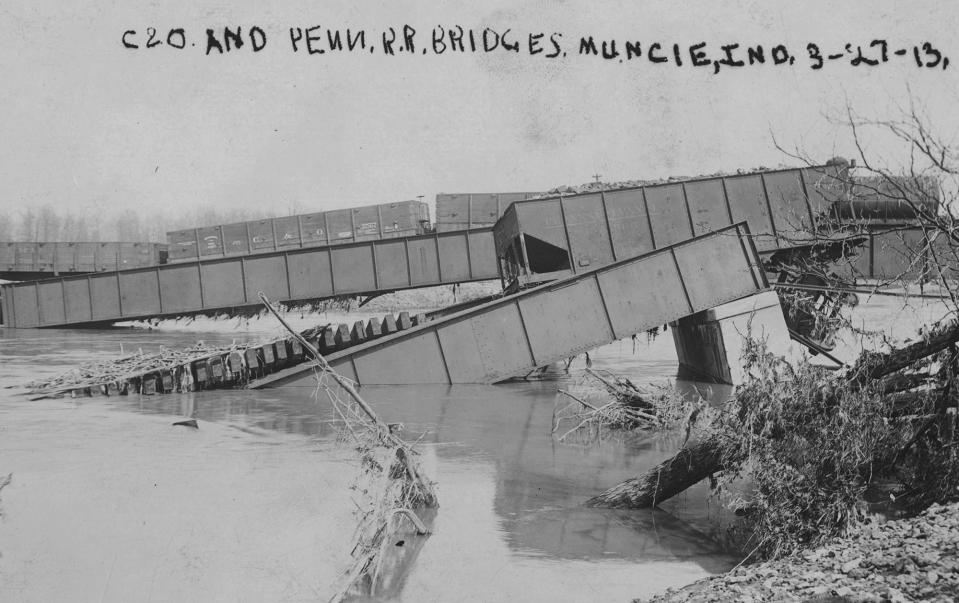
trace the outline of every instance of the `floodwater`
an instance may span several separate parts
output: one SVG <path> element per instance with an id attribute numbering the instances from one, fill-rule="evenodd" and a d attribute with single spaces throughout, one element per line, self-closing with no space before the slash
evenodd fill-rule
<path id="1" fill-rule="evenodd" d="M 277 332 L 269 318 L 247 323 L 203 321 L 156 330 L 121 328 L 91 331 L 0 330 L 0 468 L 0 477 L 12 472 L 12 482 L 0 492 L 0 601 L 326 601 L 339 589 L 354 525 L 350 487 L 359 470 L 353 450 L 339 440 L 330 407 L 306 388 L 29 401 L 12 386 L 59 373 L 90 359 L 107 359 L 132 350 L 260 338 Z M 405 535 L 406 546 L 381 584 L 376 601 L 629 601 L 730 569 L 739 559 L 722 544 L 729 515 L 699 486 L 652 512 L 584 509 L 583 500 L 665 459 L 681 444 L 675 434 L 658 434 L 586 447 L 556 443 L 550 435 L 554 408 L 565 403 L 556 388 L 575 387 L 585 363 L 579 358 L 570 376 L 489 386 L 364 387 L 361 392 L 387 422 L 403 422 L 407 438 L 419 438 L 425 472 L 437 482 L 440 507 L 431 519 L 432 536 Z M 590 355 L 594 367 L 628 375 L 639 383 L 667 384 L 675 377 L 676 359 L 669 332 L 647 343 L 644 336 L 601 348 Z M 855 310 L 864 323 L 904 328 L 900 299 L 879 297 Z M 294 327 L 344 318 L 332 316 L 294 319 Z M 196 416 L 200 429 L 172 427 L 174 420 Z M 699 391 L 722 398 L 730 389 L 699 384 Z M 671 386 L 689 388 L 697 385 L 679 381 Z"/>

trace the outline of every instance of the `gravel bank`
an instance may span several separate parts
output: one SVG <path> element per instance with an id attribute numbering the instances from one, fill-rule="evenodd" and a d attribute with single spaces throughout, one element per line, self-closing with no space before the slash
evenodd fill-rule
<path id="1" fill-rule="evenodd" d="M 959 503 L 943 506 L 935 505 L 916 518 L 866 524 L 852 536 L 834 541 L 826 546 L 772 562 L 740 567 L 724 575 L 708 578 L 676 590 L 671 590 L 648 601 L 652 603 L 698 603 L 728 601 L 753 602 L 777 601 L 822 602 L 934 601 L 949 602 L 959 601 Z"/>

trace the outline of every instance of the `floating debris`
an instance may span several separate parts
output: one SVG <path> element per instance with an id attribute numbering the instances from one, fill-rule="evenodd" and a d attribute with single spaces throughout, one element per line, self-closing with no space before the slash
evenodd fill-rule
<path id="1" fill-rule="evenodd" d="M 235 383 L 247 378 L 249 367 L 244 352 L 254 344 L 243 344 L 228 346 L 210 346 L 201 341 L 193 346 L 180 350 L 162 348 L 159 353 L 147 354 L 142 351 L 115 359 L 92 362 L 66 372 L 51 379 L 26 383 L 27 392 L 38 399 L 66 395 L 111 395 L 148 394 L 193 391 L 216 379 L 220 382 Z"/>
<path id="2" fill-rule="evenodd" d="M 586 443 L 592 443 L 604 440 L 611 433 L 664 427 L 675 419 L 674 415 L 675 405 L 664 396 L 643 391 L 627 378 L 587 368 L 585 373 L 601 384 L 603 391 L 597 391 L 596 383 L 582 383 L 584 392 L 581 397 L 562 389 L 557 391 L 574 401 L 554 412 L 552 431 L 554 438 L 562 423 L 573 424 L 557 440 L 565 442 L 575 435 Z M 588 400 L 599 397 L 603 402 L 592 402 Z"/>
<path id="3" fill-rule="evenodd" d="M 237 343 L 227 346 L 210 346 L 201 341 L 190 347 L 179 350 L 163 348 L 157 353 L 147 354 L 142 351 L 115 359 L 91 362 L 50 379 L 31 382 L 24 386 L 35 399 L 67 395 L 76 396 L 141 394 L 145 395 L 178 393 L 203 390 L 243 387 L 256 380 L 283 369 L 308 361 L 303 345 L 296 336 L 260 342 Z M 421 325 L 429 320 L 426 314 L 411 316 L 407 311 L 398 314 L 340 325 L 325 324 L 305 330 L 299 335 L 324 354 L 332 353 L 367 341 Z"/>
<path id="4" fill-rule="evenodd" d="M 314 397 L 323 392 L 342 421 L 347 434 L 353 439 L 359 452 L 363 471 L 352 489 L 364 502 L 356 503 L 358 522 L 351 554 L 354 561 L 344 576 L 344 584 L 331 601 L 338 602 L 350 595 L 374 596 L 392 551 L 404 545 L 407 540 L 393 538 L 400 520 L 405 519 L 413 525 L 416 535 L 425 536 L 431 533 L 414 510 L 422 508 L 436 508 L 438 504 L 433 482 L 424 476 L 416 461 L 417 451 L 397 435 L 401 425 L 385 423 L 357 391 L 353 382 L 334 371 L 320 352 L 304 337 L 294 332 L 261 291 L 260 298 L 277 319 L 305 347 L 308 357 L 314 360 L 314 369 L 317 385 Z"/>

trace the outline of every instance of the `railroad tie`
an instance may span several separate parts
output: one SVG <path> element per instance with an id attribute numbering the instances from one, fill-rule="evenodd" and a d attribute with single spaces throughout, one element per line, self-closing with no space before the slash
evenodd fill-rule
<path id="1" fill-rule="evenodd" d="M 379 319 L 374 317 L 369 319 L 365 330 L 366 338 L 371 339 L 381 336 L 382 331 L 381 325 Z"/>
<path id="2" fill-rule="evenodd" d="M 356 321 L 353 326 L 351 333 L 352 339 L 354 344 L 359 344 L 366 340 L 366 331 L 365 326 L 363 321 Z"/>
<path id="3" fill-rule="evenodd" d="M 387 314 L 389 315 L 384 316 L 382 323 L 382 335 L 388 335 L 394 333 L 398 330 L 397 327 L 397 322 L 392 314 Z"/>

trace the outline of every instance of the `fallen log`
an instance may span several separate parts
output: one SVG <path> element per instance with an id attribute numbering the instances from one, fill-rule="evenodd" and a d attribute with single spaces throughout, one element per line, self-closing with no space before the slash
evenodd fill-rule
<path id="1" fill-rule="evenodd" d="M 870 380 L 881 379 L 905 368 L 920 360 L 946 349 L 951 345 L 959 341 L 959 321 L 954 321 L 935 331 L 927 338 L 886 353 L 872 352 L 864 353 L 850 372 L 854 377 L 853 382 L 861 386 Z"/>
<path id="2" fill-rule="evenodd" d="M 906 391 L 928 385 L 933 382 L 932 376 L 926 373 L 896 373 L 883 378 L 875 389 L 882 394 L 888 394 Z"/>
<path id="3" fill-rule="evenodd" d="M 910 391 L 914 387 L 926 384 L 934 378 L 929 375 L 904 375 L 898 373 L 919 361 L 944 350 L 959 340 L 959 322 L 953 322 L 934 332 L 925 339 L 885 353 L 864 353 L 856 364 L 848 373 L 837 375 L 833 382 L 836 386 L 850 390 L 860 389 L 869 383 L 878 381 L 878 391 L 886 394 L 893 410 L 890 418 L 911 413 L 925 404 L 934 393 L 928 390 Z M 735 462 L 723 457 L 723 450 L 716 438 L 709 438 L 695 445 L 681 449 L 677 454 L 641 475 L 627 480 L 586 501 L 586 506 L 614 508 L 651 508 L 685 490 L 713 474 L 723 471 L 726 463 Z M 827 397 L 837 405 L 839 399 L 834 392 Z M 777 430 L 770 430 L 771 437 L 780 437 Z"/>
<path id="4" fill-rule="evenodd" d="M 588 500 L 585 504 L 590 507 L 621 508 L 653 508 L 658 504 L 684 491 L 707 477 L 724 469 L 724 460 L 720 443 L 713 437 L 680 450 L 677 454 L 637 477 L 629 479 Z"/>

